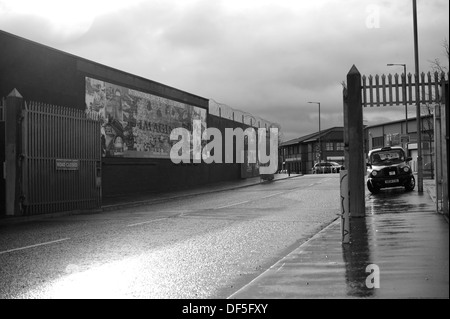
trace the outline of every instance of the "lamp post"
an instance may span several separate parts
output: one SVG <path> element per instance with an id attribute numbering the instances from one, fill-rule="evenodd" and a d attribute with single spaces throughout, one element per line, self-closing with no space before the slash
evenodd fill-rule
<path id="1" fill-rule="evenodd" d="M 417 172 L 418 180 L 418 192 L 423 194 L 423 180 L 422 141 L 422 132 L 421 134 L 422 127 L 420 109 L 420 99 L 419 76 L 419 60 L 418 37 L 418 33 L 417 10 L 417 1 L 413 0 L 413 18 L 414 40 L 414 45 L 415 67 L 415 82 L 416 104 L 416 110 L 417 132 L 417 141 L 418 149 L 417 164 L 418 168 Z"/>
<path id="2" fill-rule="evenodd" d="M 319 165 L 321 162 L 322 153 L 321 138 L 321 125 L 320 106 L 320 102 L 309 102 L 307 103 L 314 104 L 318 104 L 319 110 Z"/>
<path id="3" fill-rule="evenodd" d="M 406 70 L 406 64 L 401 64 L 389 63 L 391 64 L 387 64 L 387 66 L 403 66 L 404 70 L 404 75 L 403 92 L 403 96 L 405 107 L 405 130 L 407 136 L 408 134 L 408 121 L 407 102 L 407 92 L 406 81 L 407 77 Z"/>

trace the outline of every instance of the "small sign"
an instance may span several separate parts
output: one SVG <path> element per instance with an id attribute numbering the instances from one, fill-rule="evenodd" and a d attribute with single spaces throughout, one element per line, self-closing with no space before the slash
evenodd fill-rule
<path id="1" fill-rule="evenodd" d="M 79 160 L 71 159 L 56 159 L 56 170 L 79 170 Z"/>

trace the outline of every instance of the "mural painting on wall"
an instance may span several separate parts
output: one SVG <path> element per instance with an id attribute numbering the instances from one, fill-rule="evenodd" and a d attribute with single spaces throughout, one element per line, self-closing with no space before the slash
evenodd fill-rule
<path id="1" fill-rule="evenodd" d="M 177 141 L 170 141 L 170 134 L 173 129 L 182 127 L 192 132 L 193 120 L 201 120 L 202 130 L 206 129 L 206 110 L 198 107 L 113 84 L 86 76 L 86 105 L 87 111 L 97 113 L 102 120 L 102 156 L 107 157 L 137 157 L 170 158 L 170 149 Z"/>

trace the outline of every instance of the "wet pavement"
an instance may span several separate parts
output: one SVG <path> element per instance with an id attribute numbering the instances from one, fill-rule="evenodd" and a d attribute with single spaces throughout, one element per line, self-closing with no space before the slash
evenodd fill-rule
<path id="1" fill-rule="evenodd" d="M 230 299 L 315 298 L 380 298 L 384 299 L 407 298 L 449 298 L 449 229 L 448 220 L 436 212 L 435 204 L 427 192 L 420 194 L 416 190 L 412 192 L 405 192 L 402 187 L 383 191 L 376 195 L 366 195 L 366 216 L 362 218 L 352 218 L 351 223 L 351 244 L 342 244 L 341 240 L 340 217 L 305 243 L 268 269 L 266 272 L 232 295 Z"/>
<path id="2" fill-rule="evenodd" d="M 424 181 L 424 193 L 418 193 L 417 188 L 411 192 L 406 192 L 401 188 L 382 190 L 379 194 L 373 195 L 366 193 L 366 216 L 362 218 L 352 218 L 351 223 L 351 244 L 341 244 L 341 220 L 337 217 L 333 222 L 290 253 L 242 288 L 230 295 L 228 299 L 256 299 L 345 298 L 379 298 L 383 299 L 408 298 L 449 298 L 449 230 L 448 219 L 436 212 L 436 204 L 433 196 L 433 181 Z M 105 202 L 103 210 L 112 210 L 158 202 L 170 199 L 251 186 L 262 182 L 258 177 L 239 181 L 226 182 L 195 189 L 154 195 L 138 195 L 132 198 L 115 198 Z M 278 174 L 275 179 L 295 178 L 300 175 Z"/>

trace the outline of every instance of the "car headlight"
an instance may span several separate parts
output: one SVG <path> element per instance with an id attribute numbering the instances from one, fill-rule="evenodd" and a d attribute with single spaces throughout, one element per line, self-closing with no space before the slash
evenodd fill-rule
<path id="1" fill-rule="evenodd" d="M 372 171 L 371 175 L 375 177 L 376 176 L 378 175 L 378 171 L 374 170 L 375 171 Z"/>
<path id="2" fill-rule="evenodd" d="M 406 165 L 403 169 L 404 172 L 406 173 L 410 171 L 410 168 L 407 166 Z"/>

